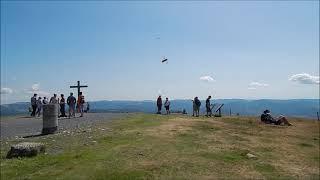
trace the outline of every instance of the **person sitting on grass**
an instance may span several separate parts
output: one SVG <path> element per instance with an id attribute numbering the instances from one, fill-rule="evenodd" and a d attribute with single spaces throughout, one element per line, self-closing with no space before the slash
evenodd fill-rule
<path id="1" fill-rule="evenodd" d="M 261 116 L 261 121 L 267 124 L 271 124 L 280 125 L 282 124 L 290 126 L 293 124 L 290 124 L 286 118 L 287 117 L 285 117 L 281 115 L 279 117 L 275 118 L 272 117 L 269 110 L 265 110 Z"/>

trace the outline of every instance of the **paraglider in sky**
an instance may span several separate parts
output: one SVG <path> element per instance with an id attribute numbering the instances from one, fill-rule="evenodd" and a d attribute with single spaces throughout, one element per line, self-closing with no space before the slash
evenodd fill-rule
<path id="1" fill-rule="evenodd" d="M 164 63 L 164 62 L 168 63 L 168 59 L 166 58 L 162 58 L 164 59 L 160 62 Z"/>

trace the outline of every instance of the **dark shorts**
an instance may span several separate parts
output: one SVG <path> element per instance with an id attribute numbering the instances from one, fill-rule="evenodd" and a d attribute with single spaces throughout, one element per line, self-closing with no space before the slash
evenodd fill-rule
<path id="1" fill-rule="evenodd" d="M 165 109 L 168 110 L 169 110 L 169 106 L 165 106 Z"/>

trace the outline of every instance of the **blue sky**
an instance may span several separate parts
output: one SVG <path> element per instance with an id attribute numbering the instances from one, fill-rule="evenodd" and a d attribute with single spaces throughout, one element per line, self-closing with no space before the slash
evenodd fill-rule
<path id="1" fill-rule="evenodd" d="M 198 95 L 202 100 L 209 95 L 219 98 L 233 98 L 256 99 L 267 98 L 280 99 L 303 98 L 319 98 L 319 1 L 296 1 L 269 2 L 255 1 L 227 2 L 217 1 L 195 2 L 184 1 L 168 2 L 124 2 L 106 2 L 102 1 L 90 2 L 81 1 L 37 2 L 11 2 L 1 1 L 1 103 L 8 103 L 20 101 L 28 101 L 33 92 L 48 96 L 54 93 L 62 93 L 67 94 L 71 91 L 69 87 L 79 80 L 89 86 L 84 92 L 88 100 L 134 100 L 155 99 L 159 93 L 172 99 L 188 99 Z M 161 63 L 162 57 L 169 58 L 169 64 Z"/>

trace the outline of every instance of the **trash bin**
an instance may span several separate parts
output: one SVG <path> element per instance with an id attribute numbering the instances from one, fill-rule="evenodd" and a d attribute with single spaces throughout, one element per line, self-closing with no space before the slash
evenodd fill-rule
<path id="1" fill-rule="evenodd" d="M 58 104 L 47 104 L 43 105 L 43 125 L 42 134 L 52 134 L 56 132 L 58 128 Z"/>

